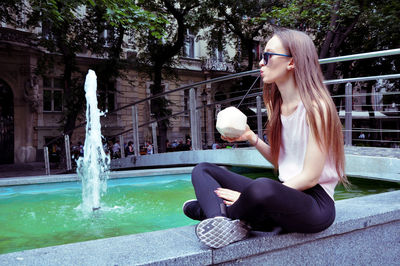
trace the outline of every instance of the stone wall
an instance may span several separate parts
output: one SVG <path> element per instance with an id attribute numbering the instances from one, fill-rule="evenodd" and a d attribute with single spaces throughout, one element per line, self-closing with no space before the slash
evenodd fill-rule
<path id="1" fill-rule="evenodd" d="M 25 47 L 21 47 L 18 49 L 0 49 L 0 79 L 4 80 L 11 88 L 13 93 L 13 99 L 12 99 L 14 107 L 14 162 L 18 163 L 31 162 L 35 160 L 36 156 L 37 135 L 34 129 L 35 124 L 37 121 L 37 113 L 31 107 L 25 96 L 25 92 L 30 90 L 29 85 L 33 75 L 33 67 L 36 61 L 33 57 L 34 50 Z"/>
<path id="2" fill-rule="evenodd" d="M 34 162 L 38 159 L 43 160 L 41 151 L 37 154 L 37 150 L 42 151 L 45 141 L 45 137 L 58 137 L 62 135 L 59 122 L 62 117 L 62 112 L 43 112 L 43 77 L 37 77 L 37 110 L 32 110 L 29 102 L 23 92 L 30 89 L 35 69 L 42 54 L 40 50 L 19 45 L 12 45 L 8 46 L 0 46 L 0 79 L 4 80 L 11 88 L 13 92 L 14 116 L 14 163 Z M 116 81 L 115 107 L 119 108 L 149 96 L 146 90 L 149 85 L 149 79 L 147 75 L 131 68 L 126 74 L 127 80 L 120 79 Z M 132 138 L 132 108 L 127 108 L 102 118 L 103 135 L 112 136 L 128 130 L 123 136 L 126 144 Z M 184 138 L 186 134 L 190 134 L 190 129 L 187 122 L 189 116 L 181 116 L 177 118 L 171 118 L 170 128 L 167 134 L 168 138 Z M 168 91 L 184 85 L 203 80 L 202 71 L 179 71 L 179 81 L 166 81 Z M 179 91 L 166 97 L 174 103 L 169 107 L 175 112 L 183 111 L 184 91 Z M 148 101 L 138 105 L 139 117 L 139 125 L 150 121 L 150 113 Z M 77 145 L 78 141 L 83 142 L 85 137 L 85 126 L 75 129 L 71 139 L 72 145 Z M 140 145 L 146 140 L 152 140 L 151 125 L 139 128 Z M 55 61 L 54 68 L 49 72 L 49 77 L 58 78 L 63 75 L 63 66 Z M 77 58 L 81 72 L 87 71 L 89 64 L 93 63 L 90 58 Z M 85 121 L 84 112 L 76 124 L 77 125 Z M 197 103 L 201 105 L 201 99 Z"/>

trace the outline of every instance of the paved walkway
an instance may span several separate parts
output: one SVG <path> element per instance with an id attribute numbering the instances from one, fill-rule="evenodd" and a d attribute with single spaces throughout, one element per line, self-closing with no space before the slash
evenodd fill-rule
<path id="1" fill-rule="evenodd" d="M 0 178 L 12 177 L 33 176 L 40 176 L 45 175 L 45 169 L 44 162 L 32 162 L 34 163 L 18 164 L 10 164 L 0 165 Z M 396 158 L 400 159 L 400 149 L 383 148 L 367 147 L 361 147 L 353 146 L 351 147 L 345 147 L 346 154 L 372 156 L 383 157 Z M 66 173 L 65 169 L 61 169 L 57 168 L 56 164 L 51 164 L 51 174 L 64 174 Z"/>
<path id="2" fill-rule="evenodd" d="M 33 176 L 41 176 L 46 174 L 44 162 L 31 162 L 33 163 L 15 164 L 0 164 L 0 178 L 12 177 Z M 60 174 L 65 173 L 67 172 L 63 169 L 58 169 L 56 165 L 52 163 L 50 166 L 51 170 L 51 174 Z"/>

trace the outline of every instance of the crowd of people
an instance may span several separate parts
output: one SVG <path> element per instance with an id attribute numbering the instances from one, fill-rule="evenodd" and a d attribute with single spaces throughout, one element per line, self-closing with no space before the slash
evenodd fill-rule
<path id="1" fill-rule="evenodd" d="M 128 141 L 128 143 L 125 143 L 121 146 L 119 139 L 115 140 L 109 139 L 111 140 L 105 141 L 104 139 L 103 143 L 103 147 L 104 151 L 107 155 L 109 154 L 112 159 L 115 159 L 122 158 L 122 150 L 123 148 L 124 152 L 125 157 L 132 155 L 134 155 L 134 150 L 133 141 Z M 146 141 L 144 145 L 140 147 L 140 152 L 142 155 L 147 154 L 153 154 L 154 152 L 154 148 L 152 143 L 148 141 Z"/>
<path id="2" fill-rule="evenodd" d="M 123 158 L 122 157 L 123 154 L 126 157 L 134 154 L 134 145 L 133 141 L 129 141 L 121 146 L 119 139 L 103 139 L 103 151 L 113 159 Z M 185 151 L 192 150 L 192 145 L 191 138 L 187 136 L 185 142 L 182 138 L 180 139 L 174 139 L 171 143 L 168 139 L 166 142 L 166 152 Z M 71 151 L 71 158 L 73 162 L 84 156 L 84 144 L 82 141 L 78 141 L 76 144 L 70 143 Z M 49 154 L 51 162 L 59 162 L 61 153 L 61 143 L 53 143 L 49 148 Z M 215 141 L 211 146 L 203 147 L 203 149 L 213 149 L 236 148 L 239 146 L 236 144 Z M 154 154 L 154 145 L 149 141 L 145 141 L 145 143 L 139 147 L 139 151 L 141 155 Z M 122 153 L 122 148 L 125 151 Z"/>
<path id="3" fill-rule="evenodd" d="M 168 139 L 166 142 L 166 150 L 167 152 L 180 151 L 191 150 L 192 145 L 191 140 L 190 138 L 186 138 L 186 140 L 184 143 L 183 139 L 179 139 L 179 142 L 176 138 L 171 144 Z"/>

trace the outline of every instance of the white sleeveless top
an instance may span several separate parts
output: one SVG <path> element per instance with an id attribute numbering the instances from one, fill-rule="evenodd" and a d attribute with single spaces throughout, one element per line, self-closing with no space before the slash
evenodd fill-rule
<path id="1" fill-rule="evenodd" d="M 300 101 L 295 112 L 288 116 L 281 115 L 282 129 L 282 143 L 280 151 L 278 163 L 279 165 L 279 179 L 283 182 L 287 181 L 299 174 L 303 168 L 309 133 L 309 127 L 307 121 L 306 110 L 301 101 Z M 322 172 L 318 182 L 333 200 L 334 191 L 335 187 L 338 182 L 339 178 L 334 164 L 332 158 L 328 157 L 326 161 Z"/>

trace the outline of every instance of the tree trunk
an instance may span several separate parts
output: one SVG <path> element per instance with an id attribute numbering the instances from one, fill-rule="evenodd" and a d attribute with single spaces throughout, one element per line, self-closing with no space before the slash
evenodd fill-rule
<path id="1" fill-rule="evenodd" d="M 175 37 L 175 41 L 171 44 L 156 44 L 150 48 L 152 54 L 151 58 L 154 64 L 152 76 L 153 78 L 153 85 L 151 89 L 152 96 L 158 94 L 164 91 L 162 84 L 162 74 L 163 66 L 168 63 L 171 59 L 179 53 L 184 44 L 185 33 L 186 31 L 185 20 L 185 16 L 190 9 L 180 10 L 168 1 L 164 0 L 165 8 L 173 15 L 176 20 L 178 27 Z M 157 119 L 164 117 L 169 113 L 167 101 L 164 96 L 151 100 L 151 111 Z M 158 121 L 159 142 L 158 145 L 160 152 L 166 152 L 166 146 L 167 132 L 169 120 Z"/>
<path id="2" fill-rule="evenodd" d="M 338 14 L 340 7 L 340 0 L 336 0 L 334 6 L 330 22 L 329 29 L 326 36 L 325 40 L 321 48 L 319 58 L 326 58 L 329 54 L 329 57 L 334 57 L 338 56 L 341 47 L 347 37 L 348 37 L 358 21 L 359 15 L 355 16 L 351 24 L 346 26 L 343 26 L 337 22 L 339 18 Z M 321 68 L 324 73 L 325 79 L 328 80 L 336 78 L 336 71 L 337 63 L 323 64 Z M 328 88 L 331 93 L 333 92 L 333 85 L 329 85 Z"/>
<path id="3" fill-rule="evenodd" d="M 65 52 L 64 57 L 63 55 L 65 68 L 64 69 L 64 91 L 65 103 L 64 108 L 71 108 L 71 103 L 68 101 L 73 98 L 73 88 L 71 87 L 72 83 L 72 71 L 74 63 L 74 56 L 69 54 L 68 52 Z M 73 132 L 75 128 L 75 124 L 77 116 L 77 112 L 71 112 L 71 110 L 67 109 L 66 118 L 64 126 L 64 134 L 66 135 L 68 134 L 70 139 L 72 139 Z M 64 142 L 64 137 L 62 140 L 60 160 L 60 167 L 66 168 L 66 152 Z"/>
<path id="4" fill-rule="evenodd" d="M 340 7 L 340 0 L 336 0 L 334 6 L 331 16 L 329 28 L 324 42 L 321 47 L 320 52 L 320 56 L 319 54 L 320 59 L 326 58 L 328 55 L 331 44 L 335 34 L 335 30 L 337 23 L 339 7 Z"/>
<path id="5" fill-rule="evenodd" d="M 151 90 L 152 96 L 163 92 L 162 81 L 162 64 L 156 63 L 153 69 L 154 76 L 153 81 L 154 83 Z M 165 97 L 159 97 L 151 101 L 151 111 L 156 116 L 154 117 L 158 119 L 165 116 L 164 114 L 167 107 L 166 104 Z M 160 142 L 158 145 L 160 152 L 166 152 L 167 126 L 167 121 L 164 120 L 157 123 L 158 127 L 159 137 Z"/>
<path id="6" fill-rule="evenodd" d="M 248 65 L 246 69 L 246 71 L 252 70 L 253 68 L 254 61 L 253 56 L 253 40 L 251 39 L 247 39 L 243 40 L 244 45 L 245 44 L 248 55 Z"/>

